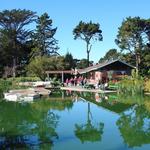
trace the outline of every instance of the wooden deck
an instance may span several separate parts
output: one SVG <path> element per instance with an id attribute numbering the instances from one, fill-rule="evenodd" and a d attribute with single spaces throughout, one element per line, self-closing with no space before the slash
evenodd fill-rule
<path id="1" fill-rule="evenodd" d="M 71 86 L 69 87 L 61 87 L 61 90 L 65 90 L 74 91 L 87 92 L 101 93 L 113 93 L 117 91 L 107 90 L 93 89 L 89 89 L 78 86 Z"/>

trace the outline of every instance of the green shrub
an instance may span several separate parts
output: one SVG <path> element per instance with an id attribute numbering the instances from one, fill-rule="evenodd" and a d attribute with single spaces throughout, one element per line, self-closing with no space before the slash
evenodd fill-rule
<path id="1" fill-rule="evenodd" d="M 144 89 L 146 92 L 150 92 L 150 79 L 148 79 L 145 81 L 144 88 Z"/>
<path id="2" fill-rule="evenodd" d="M 109 84 L 108 89 L 113 90 L 117 90 L 118 88 L 118 82 L 112 83 L 114 82 L 109 81 Z"/>
<path id="3" fill-rule="evenodd" d="M 61 84 L 60 80 L 56 80 L 58 79 L 54 77 L 51 82 L 52 86 L 55 87 L 61 86 Z"/>
<path id="4" fill-rule="evenodd" d="M 28 72 L 29 75 L 33 75 L 38 77 L 42 80 L 44 81 L 47 76 L 45 72 L 46 71 L 51 70 L 49 71 L 56 70 L 64 70 L 65 66 L 64 59 L 65 58 L 61 56 L 55 57 L 57 56 L 49 56 L 51 57 L 45 56 L 38 56 L 36 57 L 30 61 L 29 65 L 26 68 Z"/>
<path id="5" fill-rule="evenodd" d="M 0 97 L 4 96 L 3 95 L 3 92 L 10 90 L 12 86 L 12 81 L 1 79 L 0 80 Z"/>
<path id="6" fill-rule="evenodd" d="M 138 75 L 137 72 L 133 71 L 132 72 L 132 76 L 130 77 L 125 78 L 119 82 L 118 87 L 118 92 L 122 94 L 127 94 L 132 95 L 139 94 L 143 94 L 144 90 L 144 82 L 143 78 Z"/>

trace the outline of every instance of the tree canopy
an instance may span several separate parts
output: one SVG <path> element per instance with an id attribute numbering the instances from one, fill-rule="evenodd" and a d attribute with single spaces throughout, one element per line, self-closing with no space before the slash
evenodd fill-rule
<path id="1" fill-rule="evenodd" d="M 150 39 L 150 20 L 148 19 L 142 19 L 139 17 L 129 17 L 124 20 L 123 21 L 121 27 L 118 28 L 118 32 L 117 39 L 115 40 L 117 44 L 121 49 L 122 51 L 126 50 L 130 52 L 134 57 L 135 55 L 135 63 L 138 70 L 141 62 L 141 54 L 144 47 L 149 43 Z"/>
<path id="2" fill-rule="evenodd" d="M 10 76 L 14 76 L 22 74 L 24 72 L 25 74 L 25 68 L 27 64 L 32 62 L 31 58 L 33 59 L 37 56 L 45 56 L 43 55 L 49 56 L 54 54 L 58 54 L 57 49 L 58 51 L 57 41 L 54 37 L 55 34 L 57 30 L 57 28 L 52 28 L 52 18 L 51 20 L 46 12 L 42 15 L 38 17 L 35 12 L 33 12 L 29 10 L 14 9 L 12 10 L 5 10 L 1 12 L 0 13 L 0 57 L 2 58 L 0 61 L 0 75 L 2 75 L 5 77 Z M 35 24 L 36 22 L 36 29 L 34 29 L 30 30 L 29 25 L 34 23 Z"/>
<path id="3" fill-rule="evenodd" d="M 0 53 L 4 56 L 3 59 L 3 65 L 5 66 L 9 66 L 13 68 L 13 74 L 15 77 L 16 73 L 16 69 L 17 65 L 21 65 L 23 62 L 24 55 L 26 54 L 24 49 L 26 42 L 30 39 L 31 31 L 29 31 L 26 27 L 35 20 L 35 12 L 33 12 L 29 10 L 14 9 L 12 10 L 5 10 L 1 12 L 0 13 Z"/>
<path id="4" fill-rule="evenodd" d="M 76 67 L 76 63 L 74 59 L 73 58 L 72 54 L 68 52 L 67 52 L 65 56 L 65 69 L 68 70 L 74 69 Z"/>
<path id="5" fill-rule="evenodd" d="M 35 61 L 36 58 L 42 57 L 47 59 L 51 62 L 50 66 L 57 66 L 53 64 L 57 62 L 50 56 L 55 56 L 62 59 L 57 63 L 64 64 L 63 69 L 69 70 L 73 68 L 84 68 L 91 65 L 93 62 L 89 60 L 92 47 L 94 41 L 103 41 L 102 31 L 99 23 L 93 23 L 92 21 L 86 22 L 80 21 L 73 30 L 74 40 L 78 39 L 82 40 L 86 43 L 86 47 L 87 59 L 83 59 L 79 60 L 74 58 L 71 53 L 67 53 L 65 56 L 59 57 L 58 46 L 58 42 L 55 37 L 57 31 L 57 27 L 53 27 L 53 21 L 46 12 L 40 16 L 37 15 L 36 12 L 24 9 L 13 9 L 11 10 L 6 10 L 0 11 L 0 73 L 0 77 L 7 77 L 14 76 L 26 75 L 26 67 Z M 149 63 L 150 59 L 150 19 L 145 19 L 138 17 L 127 17 L 122 23 L 118 30 L 117 37 L 115 41 L 121 50 L 122 54 L 115 49 L 110 49 L 103 58 L 100 59 L 99 62 L 115 59 L 119 57 L 129 63 L 136 66 L 139 71 L 140 75 L 146 76 L 150 74 L 150 67 Z M 48 64 L 50 62 L 44 62 Z M 59 67 L 52 67 L 55 68 Z M 41 64 L 38 65 L 41 66 Z"/>
<path id="6" fill-rule="evenodd" d="M 102 41 L 103 37 L 102 36 L 102 30 L 100 28 L 100 24 L 98 23 L 92 23 L 92 21 L 91 21 L 87 23 L 86 23 L 82 21 L 80 21 L 78 25 L 74 28 L 73 33 L 75 41 L 76 39 L 80 39 L 86 42 L 86 46 L 87 58 L 88 64 L 87 64 L 89 67 L 89 54 L 91 50 L 92 46 L 92 45 L 91 41 L 94 40 Z"/>
<path id="7" fill-rule="evenodd" d="M 111 50 L 107 51 L 104 57 L 100 58 L 99 62 L 102 63 L 100 62 L 108 61 L 112 60 L 117 59 L 119 58 L 120 54 L 117 50 L 118 49 L 109 49 Z"/>
<path id="8" fill-rule="evenodd" d="M 55 34 L 57 30 L 57 28 L 52 28 L 52 22 L 53 24 L 52 18 L 51 20 L 47 13 L 44 13 L 44 14 L 39 17 L 38 17 L 36 22 L 37 24 L 35 32 L 33 35 L 33 39 L 35 46 L 35 48 L 33 50 L 33 56 L 41 56 L 46 55 L 57 54 L 58 47 L 57 45 L 57 41 L 54 37 Z"/>
<path id="9" fill-rule="evenodd" d="M 79 59 L 76 65 L 76 66 L 78 69 L 82 69 L 87 67 L 87 62 L 88 64 L 87 59 L 81 59 L 80 61 Z M 91 61 L 90 60 L 89 65 L 93 65 L 93 61 Z"/>
<path id="10" fill-rule="evenodd" d="M 64 70 L 65 66 L 65 64 L 64 57 L 60 56 L 56 57 L 57 56 L 36 56 L 38 57 L 34 57 L 27 67 L 27 70 L 30 75 L 33 75 L 38 77 L 42 80 L 45 80 L 46 76 L 46 75 L 45 71 L 54 70 Z"/>

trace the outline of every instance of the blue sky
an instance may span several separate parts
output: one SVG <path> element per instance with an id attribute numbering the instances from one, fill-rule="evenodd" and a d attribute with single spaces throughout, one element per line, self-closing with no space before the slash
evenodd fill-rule
<path id="1" fill-rule="evenodd" d="M 142 18 L 150 18 L 149 14 L 149 10 L 150 2 L 149 0 L 95 0 L 4 0 L 6 1 L 1 0 L 0 10 L 17 8 L 24 9 L 29 9 L 36 12 L 39 16 L 45 12 L 47 12 L 53 21 L 53 27 L 58 27 L 57 33 L 56 33 L 55 37 L 59 42 L 59 46 L 60 48 L 59 53 L 63 55 L 68 51 L 72 53 L 74 57 L 79 59 L 86 58 L 85 42 L 80 40 L 74 40 L 72 32 L 74 27 L 78 24 L 80 20 L 87 22 L 91 20 L 96 23 L 99 23 L 101 27 L 103 38 L 103 42 L 94 42 L 90 56 L 90 60 L 94 60 L 96 63 L 100 58 L 104 56 L 107 51 L 112 48 L 116 48 L 120 50 L 114 42 L 118 31 L 118 28 L 121 24 L 124 19 L 129 16 L 139 16 Z"/>

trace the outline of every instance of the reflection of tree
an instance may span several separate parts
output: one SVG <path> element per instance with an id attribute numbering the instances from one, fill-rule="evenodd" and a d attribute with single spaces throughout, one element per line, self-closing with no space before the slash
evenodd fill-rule
<path id="1" fill-rule="evenodd" d="M 45 99 L 42 100 L 37 103 L 35 103 L 33 107 L 36 107 L 38 109 L 42 108 L 42 109 L 46 108 L 47 110 L 50 109 L 62 111 L 63 110 L 68 109 L 68 110 L 72 108 L 73 106 L 73 101 L 72 103 L 71 99 L 65 99 L 65 100 L 54 98 L 49 98 L 51 99 L 43 100 Z"/>
<path id="2" fill-rule="evenodd" d="M 128 144 L 129 147 L 140 146 L 143 144 L 147 144 L 150 143 L 150 113 L 146 111 L 144 107 L 142 106 L 137 106 L 132 108 L 130 114 L 123 113 L 120 117 L 118 121 L 117 122 L 117 126 L 118 126 L 125 143 Z"/>
<path id="3" fill-rule="evenodd" d="M 76 124 L 75 126 L 76 130 L 75 128 L 75 134 L 81 141 L 83 143 L 87 141 L 95 142 L 96 141 L 100 141 L 101 139 L 101 137 L 103 133 L 104 124 L 103 123 L 99 123 L 98 127 L 96 127 L 96 126 L 92 124 L 92 122 L 90 118 L 91 113 L 90 110 L 90 103 L 88 103 L 88 112 L 87 119 L 87 123 L 83 125 L 80 125 Z"/>
<path id="4" fill-rule="evenodd" d="M 34 147 L 42 149 L 42 148 L 46 147 L 50 150 L 53 144 L 53 138 L 58 138 L 58 136 L 55 130 L 57 126 L 59 118 L 59 116 L 55 114 L 56 113 L 50 111 L 50 104 L 49 106 L 46 102 L 46 105 L 41 105 L 41 102 L 31 103 L 33 104 L 23 103 L 25 104 L 6 102 L 1 102 L 0 105 L 0 148 L 5 149 L 9 149 L 9 148 L 13 149 L 18 148 L 34 148 Z"/>

